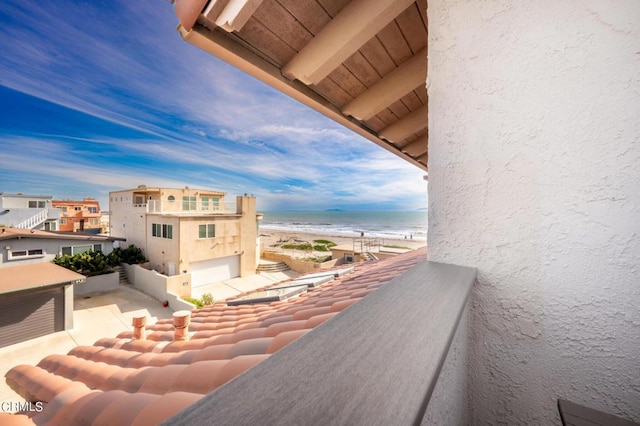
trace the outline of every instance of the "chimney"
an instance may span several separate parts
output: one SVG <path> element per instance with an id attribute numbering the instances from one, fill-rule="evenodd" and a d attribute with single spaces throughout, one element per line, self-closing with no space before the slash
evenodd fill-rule
<path id="1" fill-rule="evenodd" d="M 175 329 L 174 334 L 174 341 L 182 341 L 187 340 L 188 328 L 190 321 L 190 311 L 186 310 L 181 310 L 173 313 L 173 324 Z"/>
<path id="2" fill-rule="evenodd" d="M 145 328 L 146 322 L 146 316 L 142 316 L 140 317 L 133 317 L 132 324 L 134 328 L 133 333 L 133 340 L 146 340 Z"/>

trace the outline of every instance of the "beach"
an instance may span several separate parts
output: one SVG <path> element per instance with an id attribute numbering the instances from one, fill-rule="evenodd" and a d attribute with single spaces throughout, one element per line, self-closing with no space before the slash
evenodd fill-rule
<path id="1" fill-rule="evenodd" d="M 308 243 L 312 244 L 316 240 L 327 240 L 333 242 L 338 246 L 347 247 L 353 247 L 355 241 L 364 239 L 358 235 L 353 236 L 318 233 L 301 232 L 275 229 L 262 229 L 260 235 L 262 250 L 282 253 L 290 255 L 294 257 L 303 257 L 307 255 L 327 255 L 331 252 L 298 250 L 282 248 L 282 243 L 286 241 L 289 244 L 301 244 Z M 426 238 L 417 238 L 411 239 L 407 235 L 407 239 L 389 238 L 371 238 L 365 233 L 364 238 L 370 240 L 376 239 L 380 241 L 381 245 L 399 248 L 416 249 L 427 245 Z"/>

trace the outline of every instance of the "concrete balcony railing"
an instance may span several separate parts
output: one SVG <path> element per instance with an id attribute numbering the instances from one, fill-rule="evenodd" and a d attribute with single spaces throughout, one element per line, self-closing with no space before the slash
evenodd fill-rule
<path id="1" fill-rule="evenodd" d="M 256 424 L 307 425 L 334 424 L 373 425 L 464 424 L 467 418 L 466 381 L 466 312 L 467 299 L 476 276 L 476 269 L 428 262 L 417 265 L 333 318 L 324 323 L 167 421 L 168 425 L 206 424 L 212 420 L 218 425 L 252 425 Z"/>

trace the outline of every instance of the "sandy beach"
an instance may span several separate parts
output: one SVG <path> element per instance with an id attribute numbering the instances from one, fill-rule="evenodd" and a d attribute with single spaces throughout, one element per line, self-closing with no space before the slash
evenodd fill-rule
<path id="1" fill-rule="evenodd" d="M 287 242 L 291 244 L 296 244 L 313 243 L 314 240 L 329 240 L 338 246 L 349 247 L 354 247 L 354 241 L 362 240 L 363 238 L 359 236 L 331 235 L 327 234 L 295 232 L 285 230 L 261 229 L 260 234 L 262 249 L 264 251 L 272 251 L 284 253 L 296 257 L 303 257 L 309 255 L 323 255 L 330 254 L 330 252 L 313 251 L 312 253 L 302 250 L 286 249 L 281 247 L 283 242 Z M 365 234 L 364 239 L 375 239 L 379 240 L 381 245 L 401 248 L 416 249 L 427 245 L 426 239 L 411 239 L 408 237 L 405 239 L 370 238 Z"/>

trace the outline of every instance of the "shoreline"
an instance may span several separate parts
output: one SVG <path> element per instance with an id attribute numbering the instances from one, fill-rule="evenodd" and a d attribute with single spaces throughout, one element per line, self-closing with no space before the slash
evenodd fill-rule
<path id="1" fill-rule="evenodd" d="M 261 228 L 259 233 L 261 249 L 261 253 L 266 251 L 282 253 L 301 256 L 299 255 L 327 255 L 331 252 L 317 251 L 309 251 L 293 249 L 286 249 L 276 245 L 285 241 L 293 243 L 313 243 L 314 240 L 328 240 L 342 247 L 353 247 L 354 241 L 363 239 L 363 237 L 356 235 L 342 235 L 335 233 L 308 232 L 292 231 L 284 229 L 267 229 Z M 376 239 L 381 240 L 384 246 L 405 247 L 410 250 L 414 250 L 427 245 L 427 241 L 425 237 L 410 239 L 387 238 L 368 236 L 365 232 L 364 239 Z"/>

